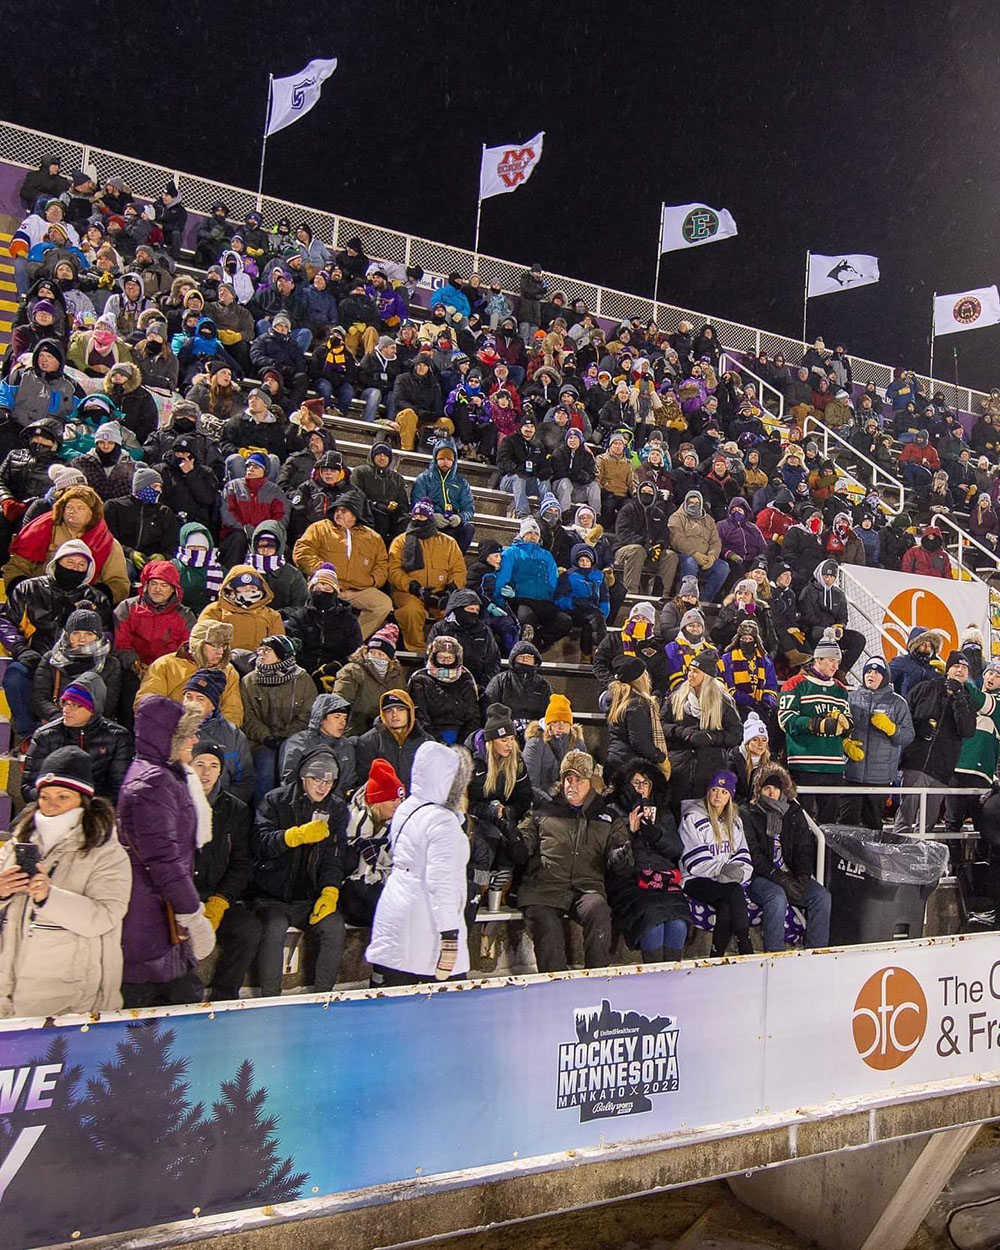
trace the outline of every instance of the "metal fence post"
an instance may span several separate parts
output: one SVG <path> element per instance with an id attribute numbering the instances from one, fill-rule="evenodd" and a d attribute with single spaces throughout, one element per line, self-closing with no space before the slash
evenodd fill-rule
<path id="1" fill-rule="evenodd" d="M 918 836 L 923 839 L 926 835 L 927 793 L 925 788 L 921 788 L 919 799 L 918 830 Z"/>

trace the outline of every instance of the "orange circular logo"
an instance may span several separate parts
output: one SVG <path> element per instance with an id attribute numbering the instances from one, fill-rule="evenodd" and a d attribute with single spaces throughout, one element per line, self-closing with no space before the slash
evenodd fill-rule
<path id="1" fill-rule="evenodd" d="M 905 590 L 895 595 L 888 605 L 882 622 L 886 634 L 896 641 L 896 646 L 883 636 L 883 651 L 887 662 L 906 650 L 906 635 L 911 628 L 918 626 L 923 629 L 939 629 L 947 635 L 947 640 L 940 648 L 940 654 L 947 655 L 950 651 L 958 649 L 959 632 L 951 611 L 943 601 L 932 592 L 920 587 Z M 905 627 L 905 631 L 900 628 L 897 618 Z"/>
<path id="2" fill-rule="evenodd" d="M 917 1048 L 925 1033 L 927 1022 L 927 1003 L 920 984 L 912 974 L 900 967 L 886 967 L 873 974 L 863 985 L 857 997 L 852 1020 L 853 1040 L 861 1059 L 874 1070 L 891 1070 L 903 1064 Z"/>

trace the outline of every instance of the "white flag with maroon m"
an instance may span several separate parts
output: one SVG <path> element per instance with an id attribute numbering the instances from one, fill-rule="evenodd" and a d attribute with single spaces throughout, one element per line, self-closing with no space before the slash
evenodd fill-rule
<path id="1" fill-rule="evenodd" d="M 515 191 L 527 181 L 541 157 L 544 136 L 544 132 L 540 132 L 524 144 L 509 144 L 483 149 L 480 182 L 480 200 Z"/>

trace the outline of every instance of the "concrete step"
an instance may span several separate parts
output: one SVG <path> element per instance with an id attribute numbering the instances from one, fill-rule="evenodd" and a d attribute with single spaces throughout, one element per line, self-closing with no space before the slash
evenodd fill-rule
<path id="1" fill-rule="evenodd" d="M 325 424 L 334 431 L 340 449 L 345 450 L 344 444 L 365 449 L 363 459 L 367 461 L 369 448 L 377 441 L 388 441 L 391 446 L 399 442 L 394 430 L 381 422 L 368 423 L 364 420 L 327 415 Z M 473 486 L 481 483 L 485 486 L 496 473 L 495 466 L 479 461 L 459 459 L 459 470 Z M 396 466 L 400 472 L 415 474 L 422 471 L 431 463 L 431 457 L 428 453 L 403 451 L 397 447 L 395 452 Z"/>

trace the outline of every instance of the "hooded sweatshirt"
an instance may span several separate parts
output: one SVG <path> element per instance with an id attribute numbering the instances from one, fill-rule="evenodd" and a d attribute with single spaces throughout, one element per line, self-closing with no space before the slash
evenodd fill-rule
<path id="1" fill-rule="evenodd" d="M 198 622 L 221 621 L 233 626 L 233 647 L 254 651 L 266 635 L 286 633 L 280 614 L 272 608 L 273 594 L 264 577 L 249 565 L 241 564 L 233 567 L 224 578 L 218 599 L 203 610 Z"/>
<path id="2" fill-rule="evenodd" d="M 139 594 L 122 601 L 115 610 L 115 646 L 118 650 L 136 652 L 143 667 L 148 667 L 154 660 L 174 651 L 186 641 L 195 622 L 193 614 L 184 606 L 179 573 L 176 567 L 168 561 L 155 560 L 147 562 L 140 575 Z M 148 595 L 148 583 L 153 578 L 168 582 L 173 588 L 173 594 L 164 605 L 156 605 Z"/>
<path id="3" fill-rule="evenodd" d="M 260 523 L 254 529 L 246 562 L 264 575 L 274 596 L 273 607 L 280 612 L 306 604 L 309 589 L 302 574 L 287 558 L 287 533 L 284 525 L 279 522 L 268 520 Z M 258 537 L 263 534 L 269 534 L 276 540 L 278 554 L 264 556 L 257 554 L 255 548 Z"/>

